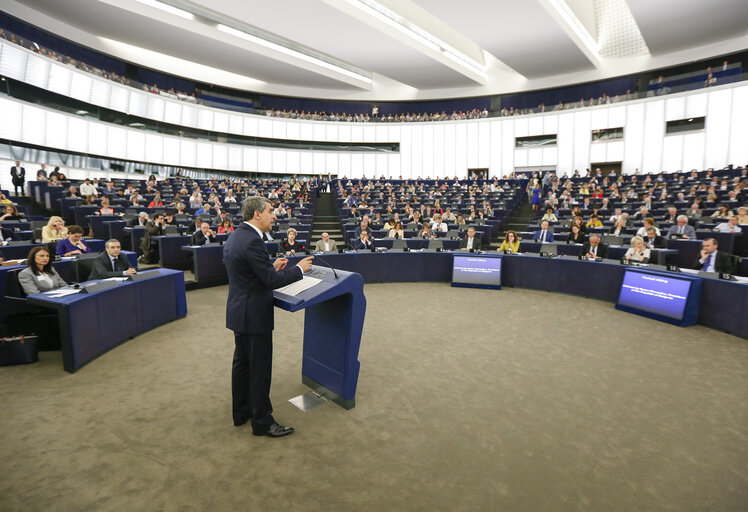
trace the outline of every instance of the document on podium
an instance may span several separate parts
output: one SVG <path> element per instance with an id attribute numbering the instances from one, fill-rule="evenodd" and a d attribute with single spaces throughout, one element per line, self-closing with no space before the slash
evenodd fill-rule
<path id="1" fill-rule="evenodd" d="M 275 291 L 291 296 L 295 296 L 304 291 L 316 285 L 322 281 L 321 279 L 305 276 L 299 281 L 297 281 L 289 285 L 276 289 Z"/>

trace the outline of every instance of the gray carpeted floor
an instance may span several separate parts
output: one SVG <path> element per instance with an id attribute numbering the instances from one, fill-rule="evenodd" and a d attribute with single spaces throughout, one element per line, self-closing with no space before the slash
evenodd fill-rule
<path id="1" fill-rule="evenodd" d="M 230 365 L 234 338 L 223 326 L 226 286 L 189 292 L 189 317 L 145 334 L 98 359 L 72 376 L 62 371 L 59 352 L 43 353 L 39 364 L 0 369 L 0 511 L 140 511 L 268 510 L 291 511 L 349 510 L 612 511 L 745 511 L 748 507 L 748 342 L 702 327 L 679 328 L 614 310 L 612 304 L 544 292 L 508 289 L 493 291 L 452 288 L 445 284 L 367 284 L 368 313 L 360 355 L 361 367 L 356 408 L 348 411 L 329 403 L 303 413 L 286 401 L 309 390 L 300 383 L 302 313 L 276 312 L 273 398 L 277 419 L 298 429 L 285 439 L 256 438 L 249 427 L 234 428 L 230 412 Z"/>

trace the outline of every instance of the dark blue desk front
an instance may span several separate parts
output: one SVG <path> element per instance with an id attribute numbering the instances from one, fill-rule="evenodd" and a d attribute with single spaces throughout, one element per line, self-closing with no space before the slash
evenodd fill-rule
<path id="1" fill-rule="evenodd" d="M 115 287 L 88 294 L 79 293 L 58 298 L 54 298 L 44 294 L 34 294 L 27 297 L 30 304 L 56 310 L 59 315 L 61 346 L 64 370 L 73 373 L 92 360 L 120 344 L 137 335 L 186 315 L 187 311 L 184 281 L 184 274 L 179 271 L 162 269 L 153 271 L 159 275 L 148 279 L 121 282 Z"/>

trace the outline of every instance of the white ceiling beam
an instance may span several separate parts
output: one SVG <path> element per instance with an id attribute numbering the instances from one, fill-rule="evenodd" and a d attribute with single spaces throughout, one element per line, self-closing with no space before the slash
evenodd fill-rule
<path id="1" fill-rule="evenodd" d="M 602 65 L 602 59 L 599 52 L 599 45 L 596 37 L 592 35 L 565 0 L 537 0 L 559 25 L 574 43 L 597 69 Z"/>

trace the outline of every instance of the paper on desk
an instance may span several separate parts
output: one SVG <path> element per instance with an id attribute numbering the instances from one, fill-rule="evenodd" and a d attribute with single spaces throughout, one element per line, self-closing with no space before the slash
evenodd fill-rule
<path id="1" fill-rule="evenodd" d="M 692 269 L 688 268 L 679 268 L 680 271 L 684 273 L 693 274 L 698 274 L 699 272 L 699 270 Z"/>
<path id="2" fill-rule="evenodd" d="M 48 292 L 44 294 L 53 298 L 58 298 L 73 294 L 79 293 L 81 291 L 78 289 L 59 289 Z"/>
<path id="3" fill-rule="evenodd" d="M 284 287 L 275 290 L 287 295 L 295 296 L 304 291 L 314 286 L 322 281 L 321 279 L 305 276 L 301 280 L 293 283 Z"/>

